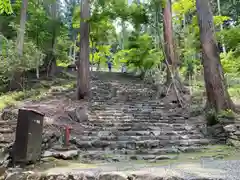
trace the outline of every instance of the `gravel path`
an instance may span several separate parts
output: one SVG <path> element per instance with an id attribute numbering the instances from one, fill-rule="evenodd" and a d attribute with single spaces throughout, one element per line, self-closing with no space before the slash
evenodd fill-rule
<path id="1" fill-rule="evenodd" d="M 198 163 L 188 163 L 174 164 L 167 166 L 156 166 L 152 165 L 152 166 L 141 164 L 119 163 L 100 165 L 93 168 L 80 168 L 75 164 L 65 168 L 57 168 L 49 169 L 46 173 L 53 174 L 58 174 L 69 173 L 73 174 L 86 173 L 92 173 L 96 176 L 102 173 L 113 175 L 115 173 L 122 173 L 127 175 L 135 175 L 143 177 L 147 176 L 149 180 L 153 179 L 150 177 L 158 177 L 158 179 L 169 177 L 174 177 L 178 180 L 240 180 L 240 160 L 229 161 L 221 160 L 217 160 L 205 159 Z"/>

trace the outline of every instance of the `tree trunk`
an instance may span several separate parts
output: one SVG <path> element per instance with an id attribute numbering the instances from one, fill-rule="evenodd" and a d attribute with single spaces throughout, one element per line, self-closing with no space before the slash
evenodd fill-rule
<path id="1" fill-rule="evenodd" d="M 82 0 L 81 3 L 81 10 L 80 15 L 81 19 L 80 26 L 80 53 L 79 58 L 78 60 L 80 65 L 78 68 L 77 89 L 77 98 L 78 100 L 86 98 L 90 95 L 90 80 L 89 61 L 89 24 L 86 20 L 90 17 L 90 9 L 89 0 Z"/>
<path id="2" fill-rule="evenodd" d="M 18 41 L 17 43 L 17 47 L 18 53 L 21 57 L 23 53 L 24 37 L 25 30 L 26 20 L 26 16 L 27 10 L 28 0 L 23 0 L 22 3 L 21 12 L 20 27 L 18 34 L 17 41 Z"/>
<path id="3" fill-rule="evenodd" d="M 177 91 L 184 92 L 184 88 L 181 82 L 178 71 L 178 60 L 177 55 L 175 49 L 175 44 L 173 36 L 172 14 L 171 4 L 171 0 L 166 0 L 166 2 L 165 6 L 163 10 L 163 21 L 164 41 L 165 60 L 167 67 L 166 85 L 169 86 L 174 89 L 174 90 L 178 100 L 179 98 L 179 92 Z"/>
<path id="4" fill-rule="evenodd" d="M 52 28 L 52 34 L 51 49 L 51 53 L 50 58 L 51 56 L 50 62 L 50 66 L 48 70 L 48 74 L 52 77 L 54 77 L 56 75 L 57 71 L 57 67 L 56 56 L 55 52 L 57 41 L 57 28 L 59 28 L 57 24 L 58 19 L 57 21 L 58 16 L 57 11 L 58 9 L 57 0 L 54 1 L 56 2 L 53 2 L 51 11 L 52 15 L 52 19 L 54 20 L 54 24 Z"/>
<path id="5" fill-rule="evenodd" d="M 165 6 L 163 10 L 163 22 L 164 40 L 164 47 L 166 59 L 166 64 L 168 65 L 167 74 L 166 84 L 171 84 L 171 74 L 172 72 L 174 76 L 177 67 L 176 66 L 176 58 L 175 56 L 176 54 L 174 50 L 174 45 L 173 32 L 172 19 L 171 0 L 166 0 L 166 2 Z"/>
<path id="6" fill-rule="evenodd" d="M 205 85 L 207 97 L 207 107 L 213 109 L 217 112 L 222 111 L 220 110 L 235 109 L 232 101 L 227 90 L 226 83 L 224 79 L 224 75 L 222 67 L 220 60 L 220 56 L 218 50 L 217 43 L 215 37 L 215 33 L 213 20 L 213 16 L 210 5 L 208 0 L 196 0 L 197 14 L 200 31 L 200 38 L 202 49 L 202 62 L 204 69 L 204 75 Z"/>
<path id="7" fill-rule="evenodd" d="M 26 21 L 26 16 L 27 10 L 28 0 L 23 0 L 22 2 L 21 11 L 20 28 L 18 33 L 17 42 L 17 50 L 19 57 L 20 62 L 21 60 L 21 56 L 23 55 L 24 37 Z M 22 70 L 16 70 L 13 75 L 9 85 L 10 90 L 22 89 L 22 78 L 23 74 Z"/>
<path id="8" fill-rule="evenodd" d="M 50 63 L 49 61 L 50 65 L 49 63 L 48 73 L 46 73 L 52 77 L 54 77 L 56 75 L 57 71 L 57 67 L 56 56 L 54 52 L 56 44 L 56 32 L 55 28 L 53 28 L 52 37 L 50 57 Z"/>

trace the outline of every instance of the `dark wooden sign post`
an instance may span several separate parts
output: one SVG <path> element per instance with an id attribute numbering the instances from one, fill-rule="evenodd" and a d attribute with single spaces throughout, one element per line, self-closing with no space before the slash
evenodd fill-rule
<path id="1" fill-rule="evenodd" d="M 39 160 L 40 160 L 41 156 L 42 134 L 44 114 L 41 113 L 34 110 L 28 109 L 19 109 L 18 116 L 17 126 L 16 131 L 15 142 L 13 152 L 13 165 L 19 164 L 23 165 L 29 163 L 33 163 Z"/>

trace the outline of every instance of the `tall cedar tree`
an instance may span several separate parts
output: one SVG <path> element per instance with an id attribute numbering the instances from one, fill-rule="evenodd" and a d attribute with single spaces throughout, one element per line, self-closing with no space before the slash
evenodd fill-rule
<path id="1" fill-rule="evenodd" d="M 90 29 L 88 20 L 90 16 L 90 7 L 89 0 L 82 0 L 81 2 L 80 21 L 80 53 L 79 58 L 77 64 L 78 68 L 77 87 L 77 99 L 82 99 L 87 98 L 90 94 L 90 79 L 89 60 L 89 51 L 90 53 L 89 46 L 89 31 Z"/>
<path id="2" fill-rule="evenodd" d="M 196 0 L 197 14 L 200 31 L 200 38 L 202 50 L 202 62 L 204 69 L 204 75 L 205 85 L 207 97 L 207 109 L 213 109 L 217 112 L 220 112 L 221 110 L 234 109 L 234 106 L 232 101 L 227 90 L 226 83 L 224 77 L 223 69 L 220 60 L 220 56 L 216 40 L 213 20 L 213 16 L 210 5 L 209 0 Z"/>

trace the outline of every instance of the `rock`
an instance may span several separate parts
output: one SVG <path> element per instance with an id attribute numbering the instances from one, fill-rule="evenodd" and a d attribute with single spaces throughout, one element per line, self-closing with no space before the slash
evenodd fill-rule
<path id="1" fill-rule="evenodd" d="M 13 133 L 14 132 L 13 129 L 9 128 L 0 128 L 0 133 L 4 134 L 5 133 Z"/>
<path id="2" fill-rule="evenodd" d="M 194 129 L 194 127 L 189 125 L 186 125 L 185 128 L 185 130 L 189 131 Z"/>
<path id="3" fill-rule="evenodd" d="M 93 140 L 91 143 L 93 147 L 99 148 L 98 147 L 102 148 L 106 148 L 106 147 L 110 146 L 110 142 L 106 141 L 97 140 Z"/>
<path id="4" fill-rule="evenodd" d="M 224 126 L 224 130 L 229 133 L 232 132 L 233 132 L 237 131 L 237 127 L 233 124 L 229 124 L 231 125 Z"/>
<path id="5" fill-rule="evenodd" d="M 40 180 L 38 179 L 43 178 L 44 180 L 43 176 L 37 173 L 31 172 L 32 171 L 29 171 L 25 172 L 18 172 L 8 173 L 5 179 L 6 180 L 28 180 L 26 179 L 31 180 Z"/>
<path id="6" fill-rule="evenodd" d="M 132 155 L 131 157 L 130 155 L 130 160 L 138 160 L 138 157 L 136 155 Z"/>
<path id="7" fill-rule="evenodd" d="M 3 111 L 1 116 L 2 120 L 17 120 L 18 116 L 18 109 L 7 109 L 3 110 Z"/>
<path id="8" fill-rule="evenodd" d="M 87 109 L 83 107 L 79 107 L 73 110 L 71 110 L 67 112 L 69 117 L 74 121 L 79 122 L 88 121 L 88 116 Z"/>
<path id="9" fill-rule="evenodd" d="M 102 160 L 106 160 L 110 158 L 104 155 L 105 154 L 97 153 L 88 153 L 83 155 L 82 154 L 81 159 L 83 158 L 84 160 L 88 159 L 86 160 L 90 160 L 90 162 L 94 160 L 98 160 L 96 161 Z"/>
<path id="10" fill-rule="evenodd" d="M 235 134 L 233 135 L 240 136 L 240 131 L 237 131 L 233 133 Z"/>
<path id="11" fill-rule="evenodd" d="M 83 142 L 77 139 L 70 139 L 70 143 L 74 144 L 75 145 L 79 148 L 85 149 L 90 148 L 92 148 L 92 146 L 91 142 L 85 142 L 87 141 Z"/>
<path id="12" fill-rule="evenodd" d="M 235 140 L 240 140 L 240 137 L 233 134 L 225 138 L 227 139 L 227 138 Z"/>
<path id="13" fill-rule="evenodd" d="M 114 86 L 111 90 L 111 97 L 116 97 L 117 96 L 117 92 L 119 90 L 115 87 Z"/>
<path id="14" fill-rule="evenodd" d="M 101 173 L 99 176 L 99 180 L 114 180 L 112 179 L 117 180 L 128 180 L 128 176 L 125 174 L 121 172 L 108 172 L 106 173 Z"/>
<path id="15" fill-rule="evenodd" d="M 78 121 L 78 122 L 87 121 L 88 121 L 88 116 L 87 109 L 83 107 L 80 107 L 76 109 L 76 114 Z"/>
<path id="16" fill-rule="evenodd" d="M 53 157 L 58 158 L 56 157 L 62 158 L 67 160 L 68 159 L 76 159 L 78 157 L 79 153 L 79 151 L 77 150 L 70 150 L 68 151 L 59 152 L 53 155 L 55 156 Z"/>
<path id="17" fill-rule="evenodd" d="M 229 139 L 227 140 L 227 144 L 238 148 L 239 146 L 240 148 L 240 141 L 239 140 Z"/>
<path id="18" fill-rule="evenodd" d="M 68 160 L 72 160 L 77 158 L 79 154 L 79 151 L 77 150 L 71 150 L 67 151 L 45 151 L 43 155 L 41 156 L 45 158 L 48 157 L 54 157 L 60 159 Z"/>
<path id="19" fill-rule="evenodd" d="M 157 160 L 172 160 L 177 158 L 177 156 L 161 155 L 159 156 L 158 156 L 154 159 Z"/>
<path id="20" fill-rule="evenodd" d="M 224 133 L 224 130 L 222 125 L 221 124 L 218 124 L 214 125 L 210 128 L 212 128 L 212 132 L 214 136 L 218 136 L 219 134 Z"/>
<path id="21" fill-rule="evenodd" d="M 142 159 L 145 160 L 151 160 L 156 158 L 156 156 L 154 155 L 146 155 L 148 156 L 143 156 Z"/>
<path id="22" fill-rule="evenodd" d="M 112 135 L 111 131 L 99 131 L 98 133 L 98 137 L 102 138 L 103 137 L 111 136 Z"/>

